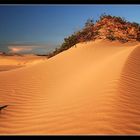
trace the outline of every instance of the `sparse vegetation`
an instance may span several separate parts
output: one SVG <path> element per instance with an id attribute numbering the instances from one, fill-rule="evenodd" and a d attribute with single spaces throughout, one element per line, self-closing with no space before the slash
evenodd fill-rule
<path id="1" fill-rule="evenodd" d="M 140 25 L 138 23 L 134 22 L 133 21 L 132 26 L 133 26 L 137 28 L 140 27 Z"/>
<path id="2" fill-rule="evenodd" d="M 61 52 L 66 50 L 70 48 L 80 42 L 85 42 L 99 38 L 106 38 L 112 41 L 117 40 L 124 43 L 130 40 L 133 40 L 140 41 L 140 26 L 139 24 L 134 22 L 132 23 L 129 22 L 124 19 L 126 18 L 116 17 L 118 16 L 106 15 L 105 13 L 100 16 L 99 20 L 95 21 L 97 22 L 95 24 L 93 19 L 89 19 L 85 22 L 85 26 L 81 30 L 74 33 L 66 38 L 64 38 L 64 41 L 60 47 L 55 49 L 55 50 L 47 55 L 48 57 L 49 58 L 60 53 Z"/>
<path id="3" fill-rule="evenodd" d="M 116 38 L 111 34 L 106 37 L 106 38 L 112 41 L 116 40 Z"/>

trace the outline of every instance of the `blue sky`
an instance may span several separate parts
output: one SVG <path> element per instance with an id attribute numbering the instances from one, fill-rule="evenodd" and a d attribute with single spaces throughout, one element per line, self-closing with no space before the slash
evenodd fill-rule
<path id="1" fill-rule="evenodd" d="M 11 48 L 21 48 L 16 50 L 17 52 L 22 51 L 20 52 L 41 53 L 45 53 L 52 50 L 56 47 L 60 46 L 64 38 L 68 36 L 75 31 L 81 29 L 88 18 L 92 18 L 96 21 L 102 13 L 104 13 L 123 17 L 127 20 L 132 22 L 136 22 L 140 23 L 140 5 L 8 5 L 0 5 L 0 51 L 15 51 Z"/>

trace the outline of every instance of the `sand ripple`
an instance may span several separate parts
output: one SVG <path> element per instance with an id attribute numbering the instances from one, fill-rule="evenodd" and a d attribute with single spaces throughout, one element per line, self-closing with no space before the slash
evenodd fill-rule
<path id="1" fill-rule="evenodd" d="M 140 47 L 133 44 L 122 44 L 105 41 L 98 41 L 96 42 L 92 42 L 85 44 L 79 44 L 78 48 L 73 48 L 60 54 L 45 62 L 44 62 L 17 70 L 4 72 L 0 74 L 0 104 L 8 104 L 9 106 L 3 110 L 0 115 L 0 134 L 140 134 L 140 99 L 139 97 L 140 89 L 139 85 L 140 81 L 140 63 L 139 59 L 140 53 Z"/>

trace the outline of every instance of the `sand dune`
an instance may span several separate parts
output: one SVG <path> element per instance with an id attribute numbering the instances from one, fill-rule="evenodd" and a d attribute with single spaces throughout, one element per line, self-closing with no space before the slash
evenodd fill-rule
<path id="1" fill-rule="evenodd" d="M 21 68 L 21 67 L 37 63 L 43 60 L 45 60 L 45 57 L 38 56 L 29 54 L 29 56 L 27 53 L 26 55 L 20 56 L 15 56 L 17 55 L 13 56 L 0 56 L 0 72 L 2 71 L 13 70 L 11 69 Z"/>
<path id="2" fill-rule="evenodd" d="M 85 43 L 79 43 L 74 47 L 55 56 L 45 61 L 19 69 L 17 69 L 10 71 L 6 71 L 0 72 L 0 104 L 3 105 L 8 104 L 9 106 L 0 112 L 0 134 L 140 134 L 140 98 L 140 89 L 139 85 L 140 81 L 140 63 L 139 59 L 140 53 L 140 47 L 138 42 L 131 42 L 122 44 L 116 41 L 111 42 L 106 40 L 98 40 Z"/>

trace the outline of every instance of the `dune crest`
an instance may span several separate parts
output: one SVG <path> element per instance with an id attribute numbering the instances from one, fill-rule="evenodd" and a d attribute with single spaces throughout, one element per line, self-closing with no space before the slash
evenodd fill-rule
<path id="1" fill-rule="evenodd" d="M 140 81 L 139 76 L 139 48 L 140 43 L 134 42 L 121 43 L 117 41 L 99 40 L 84 43 L 80 43 L 66 51 L 63 52 L 47 60 L 37 64 L 17 70 L 0 73 L 0 104 L 4 105 L 5 104 L 10 105 L 4 109 L 0 115 L 0 134 L 140 134 L 140 125 L 139 94 L 140 89 L 138 85 Z"/>

